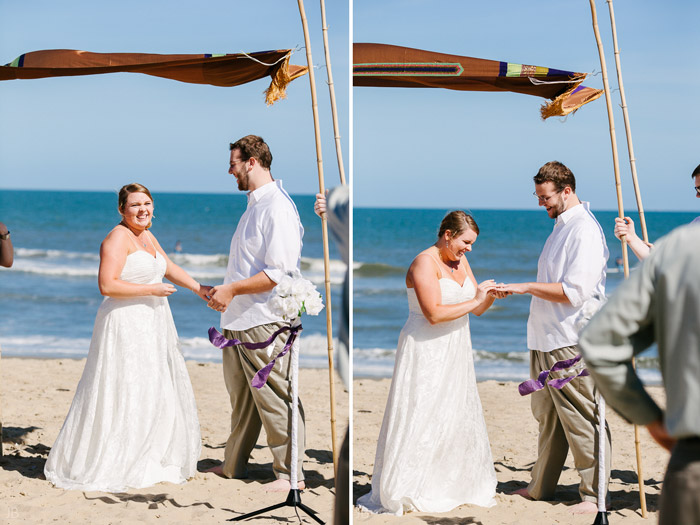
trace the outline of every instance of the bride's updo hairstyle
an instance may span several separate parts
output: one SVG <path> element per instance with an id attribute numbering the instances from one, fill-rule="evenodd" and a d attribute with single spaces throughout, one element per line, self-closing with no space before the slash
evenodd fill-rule
<path id="1" fill-rule="evenodd" d="M 138 192 L 146 194 L 153 203 L 152 195 L 149 190 L 144 186 L 138 183 L 132 183 L 124 186 L 119 190 L 118 199 L 118 209 L 119 213 L 123 216 L 128 196 L 132 193 L 136 193 Z M 147 229 L 151 227 L 152 223 L 151 221 L 146 228 Z"/>
<path id="2" fill-rule="evenodd" d="M 438 234 L 438 240 L 442 237 L 446 231 L 450 231 L 453 237 L 461 235 L 465 230 L 472 230 L 478 235 L 479 233 L 479 229 L 473 217 L 461 210 L 456 210 L 448 213 L 442 220 Z"/>

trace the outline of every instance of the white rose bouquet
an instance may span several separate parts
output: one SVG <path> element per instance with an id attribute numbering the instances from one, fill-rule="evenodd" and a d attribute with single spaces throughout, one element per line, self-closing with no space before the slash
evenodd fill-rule
<path id="1" fill-rule="evenodd" d="M 292 275 L 287 275 L 283 277 L 273 290 L 273 295 L 268 301 L 268 305 L 271 311 L 287 320 L 298 318 L 304 312 L 310 315 L 318 315 L 324 307 L 321 296 L 313 283 L 296 273 Z"/>

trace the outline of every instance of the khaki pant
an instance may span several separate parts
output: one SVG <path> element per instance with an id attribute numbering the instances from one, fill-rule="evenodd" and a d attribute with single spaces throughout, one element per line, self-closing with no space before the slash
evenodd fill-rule
<path id="1" fill-rule="evenodd" d="M 662 489 L 659 518 L 659 525 L 700 525 L 700 438 L 693 438 L 679 441 L 673 449 L 663 484 Z"/>
<path id="2" fill-rule="evenodd" d="M 231 432 L 226 445 L 223 472 L 226 477 L 242 478 L 247 476 L 247 465 L 252 451 L 258 439 L 261 427 L 265 428 L 267 443 L 273 455 L 273 471 L 277 478 L 290 479 L 291 457 L 291 423 L 292 419 L 291 368 L 291 353 L 287 354 L 276 362 L 265 385 L 259 390 L 250 385 L 254 375 L 272 359 L 267 353 L 267 349 L 249 350 L 240 345 L 223 349 L 223 369 L 225 383 L 229 394 L 232 411 L 231 418 Z M 244 342 L 261 342 L 267 340 L 276 330 L 288 324 L 280 322 L 262 325 L 243 331 L 224 330 L 224 336 L 229 339 L 238 339 Z M 298 465 L 297 477 L 299 481 L 304 479 L 302 466 L 305 449 L 305 433 L 303 408 L 299 400 L 299 419 L 297 427 Z M 282 350 L 289 336 L 289 331 L 278 335 L 273 344 L 273 358 Z"/>
<path id="3" fill-rule="evenodd" d="M 596 389 L 590 376 L 573 379 L 560 390 L 547 386 L 531 395 L 531 406 L 533 414 L 539 424 L 538 457 L 532 470 L 532 479 L 528 487 L 529 495 L 535 499 L 553 499 L 557 483 L 565 463 L 569 448 L 572 452 L 575 466 L 581 478 L 579 493 L 583 501 L 597 502 L 598 474 L 598 421 L 597 404 L 595 400 Z M 536 379 L 541 371 L 549 369 L 558 361 L 571 359 L 579 353 L 576 345 L 545 352 L 530 350 L 530 376 Z M 610 431 L 606 421 L 606 495 L 609 481 L 611 452 Z M 550 378 L 566 377 L 573 372 L 565 370 L 550 373 Z"/>

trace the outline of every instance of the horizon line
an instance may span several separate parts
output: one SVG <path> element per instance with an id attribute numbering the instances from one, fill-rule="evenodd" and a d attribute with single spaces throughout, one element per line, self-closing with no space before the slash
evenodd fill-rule
<path id="1" fill-rule="evenodd" d="M 377 206 L 357 205 L 353 204 L 353 210 L 365 210 L 369 209 L 378 210 L 410 210 L 412 209 L 433 210 L 461 209 L 459 207 L 449 206 L 413 206 L 409 205 L 383 206 Z M 44 188 L 38 189 L 16 188 L 4 188 L 0 187 L 0 191 L 52 192 L 69 193 L 73 192 L 88 193 L 112 193 L 116 194 L 119 190 L 77 189 L 60 189 Z M 172 190 L 168 191 L 158 191 L 157 194 L 173 194 L 177 195 L 184 194 L 207 195 L 224 195 L 245 197 L 246 192 L 239 192 L 231 194 L 225 192 L 203 191 Z M 469 210 L 494 211 L 538 211 L 529 207 L 515 207 L 468 207 Z M 645 212 L 700 213 L 700 210 L 694 209 L 681 210 L 677 209 L 645 208 Z M 616 212 L 617 208 L 592 208 L 597 211 L 608 212 Z M 317 193 L 290 193 L 290 195 L 305 196 L 313 197 Z M 629 209 L 633 212 L 636 211 L 633 207 Z"/>

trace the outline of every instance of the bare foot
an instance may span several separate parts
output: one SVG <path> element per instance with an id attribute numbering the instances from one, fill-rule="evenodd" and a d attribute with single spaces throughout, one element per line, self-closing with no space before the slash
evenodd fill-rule
<path id="1" fill-rule="evenodd" d="M 223 473 L 223 464 L 220 464 L 204 471 L 206 473 L 213 473 L 221 477 L 226 477 Z"/>
<path id="2" fill-rule="evenodd" d="M 569 509 L 572 514 L 590 514 L 598 512 L 598 507 L 596 503 L 589 501 L 583 501 L 573 506 Z"/>
<path id="3" fill-rule="evenodd" d="M 290 490 L 291 485 L 289 480 L 285 479 L 277 479 L 276 481 L 269 483 L 265 484 L 265 490 L 269 492 L 285 492 Z M 304 481 L 299 481 L 297 486 L 299 490 L 305 489 L 305 485 Z"/>
<path id="4" fill-rule="evenodd" d="M 533 499 L 530 495 L 527 488 L 521 488 L 509 494 L 513 495 L 517 495 L 521 496 L 526 499 L 531 500 Z"/>

